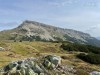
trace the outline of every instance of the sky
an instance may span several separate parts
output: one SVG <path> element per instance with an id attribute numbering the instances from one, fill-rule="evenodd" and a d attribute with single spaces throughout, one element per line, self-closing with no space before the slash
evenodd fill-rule
<path id="1" fill-rule="evenodd" d="M 22 23 L 23 21 L 27 20 L 36 21 L 48 24 L 59 27 L 63 28 L 72 29 L 80 31 L 91 34 L 91 36 L 98 37 L 100 37 L 100 0 L 0 0 L 0 31 L 2 30 L 15 28 L 16 27 Z"/>

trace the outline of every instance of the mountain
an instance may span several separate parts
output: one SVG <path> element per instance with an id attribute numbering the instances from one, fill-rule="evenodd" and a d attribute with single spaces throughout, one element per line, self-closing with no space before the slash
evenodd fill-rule
<path id="1" fill-rule="evenodd" d="M 25 21 L 20 25 L 16 28 L 9 30 L 1 31 L 0 34 L 0 39 L 3 40 L 18 40 L 33 41 L 33 40 L 40 41 L 67 41 L 80 43 L 85 44 L 90 44 L 100 46 L 100 41 L 95 38 L 90 36 L 89 34 L 74 30 L 70 29 L 67 29 L 56 27 L 49 25 L 33 21 L 29 21 L 27 20 Z"/>

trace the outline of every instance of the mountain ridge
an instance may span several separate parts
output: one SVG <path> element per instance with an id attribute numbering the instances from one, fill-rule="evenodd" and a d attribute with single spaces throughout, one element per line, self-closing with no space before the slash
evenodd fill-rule
<path id="1" fill-rule="evenodd" d="M 42 24 L 40 25 L 47 27 L 45 26 L 49 27 L 53 27 L 61 29 L 66 29 L 64 30 L 68 29 L 66 30 L 72 30 L 78 32 L 82 32 L 80 33 L 86 34 L 90 36 L 90 34 L 80 31 L 77 30 L 64 28 L 51 25 L 52 24 L 40 23 L 42 22 L 32 21 L 26 20 L 22 23 L 31 23 L 29 22 L 34 23 L 39 23 L 36 25 L 40 24 Z M 19 27 L 19 26 L 18 25 L 18 27 Z"/>
<path id="2" fill-rule="evenodd" d="M 33 40 L 40 41 L 68 41 L 80 43 L 85 44 L 91 44 L 100 46 L 100 41 L 98 41 L 98 40 L 87 33 L 84 33 L 76 30 L 64 28 L 56 27 L 48 24 L 40 23 L 39 22 L 26 20 L 27 21 L 25 21 L 17 27 L 13 29 L 4 31 L 1 31 L 0 34 L 1 34 L 0 37 L 2 37 L 3 40 L 6 36 L 6 40 L 18 40 L 33 41 Z"/>

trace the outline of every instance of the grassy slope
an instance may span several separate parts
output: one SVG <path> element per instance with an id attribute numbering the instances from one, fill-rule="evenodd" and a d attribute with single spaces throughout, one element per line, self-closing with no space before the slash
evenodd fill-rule
<path id="1" fill-rule="evenodd" d="M 1 31 L 0 34 L 0 41 L 3 40 L 7 40 L 11 37 L 11 33 L 17 31 L 15 30 L 4 30 L 6 31 Z"/>
<path id="2" fill-rule="evenodd" d="M 92 65 L 82 61 L 83 60 L 81 60 L 75 57 L 77 56 L 74 55 L 78 54 L 76 52 L 70 53 L 63 51 L 60 47 L 61 43 L 57 43 L 45 42 L 16 42 L 6 41 L 2 41 L 4 42 L 0 42 L 0 46 L 5 48 L 7 50 L 5 51 L 0 51 L 0 67 L 4 66 L 5 65 L 14 60 L 18 60 L 30 57 L 35 57 L 48 54 L 53 54 L 67 57 L 64 59 L 63 58 L 63 62 L 62 60 L 63 64 L 70 64 L 76 66 L 76 68 L 81 69 L 87 69 L 88 71 L 93 70 L 95 69 L 100 71 L 100 65 L 96 66 L 97 65 Z"/>

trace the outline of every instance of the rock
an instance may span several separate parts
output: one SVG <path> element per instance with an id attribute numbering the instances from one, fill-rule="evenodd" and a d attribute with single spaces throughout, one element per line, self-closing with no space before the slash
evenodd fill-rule
<path id="1" fill-rule="evenodd" d="M 47 60 L 43 60 L 45 61 L 43 63 L 45 67 L 50 68 L 51 64 L 52 63 Z"/>
<path id="2" fill-rule="evenodd" d="M 89 74 L 91 75 L 100 75 L 100 72 L 96 71 L 94 71 Z"/>
<path id="3" fill-rule="evenodd" d="M 2 47 L 0 47 L 0 51 L 3 51 L 6 50 Z"/>
<path id="4" fill-rule="evenodd" d="M 11 75 L 44 75 L 44 73 L 42 72 L 44 72 L 40 66 L 36 61 L 34 58 L 30 58 L 22 60 L 14 61 L 10 63 L 1 70 L 1 73 L 3 73 L 3 75 L 7 74 L 8 75 L 8 74 Z"/>
<path id="5" fill-rule="evenodd" d="M 0 70 L 0 74 L 1 73 L 0 75 L 73 75 L 75 74 L 72 74 L 73 68 L 73 67 L 64 66 L 64 68 L 60 67 L 61 65 L 62 67 L 61 62 L 61 57 L 60 56 L 52 55 L 46 55 L 48 56 L 37 58 L 29 58 L 22 60 L 14 61 L 10 63 L 6 66 Z"/>
<path id="6" fill-rule="evenodd" d="M 61 57 L 60 56 L 52 55 L 47 55 L 45 58 L 44 63 L 43 63 L 46 67 L 51 68 L 49 67 L 54 68 L 59 66 L 57 65 L 61 65 Z"/>

